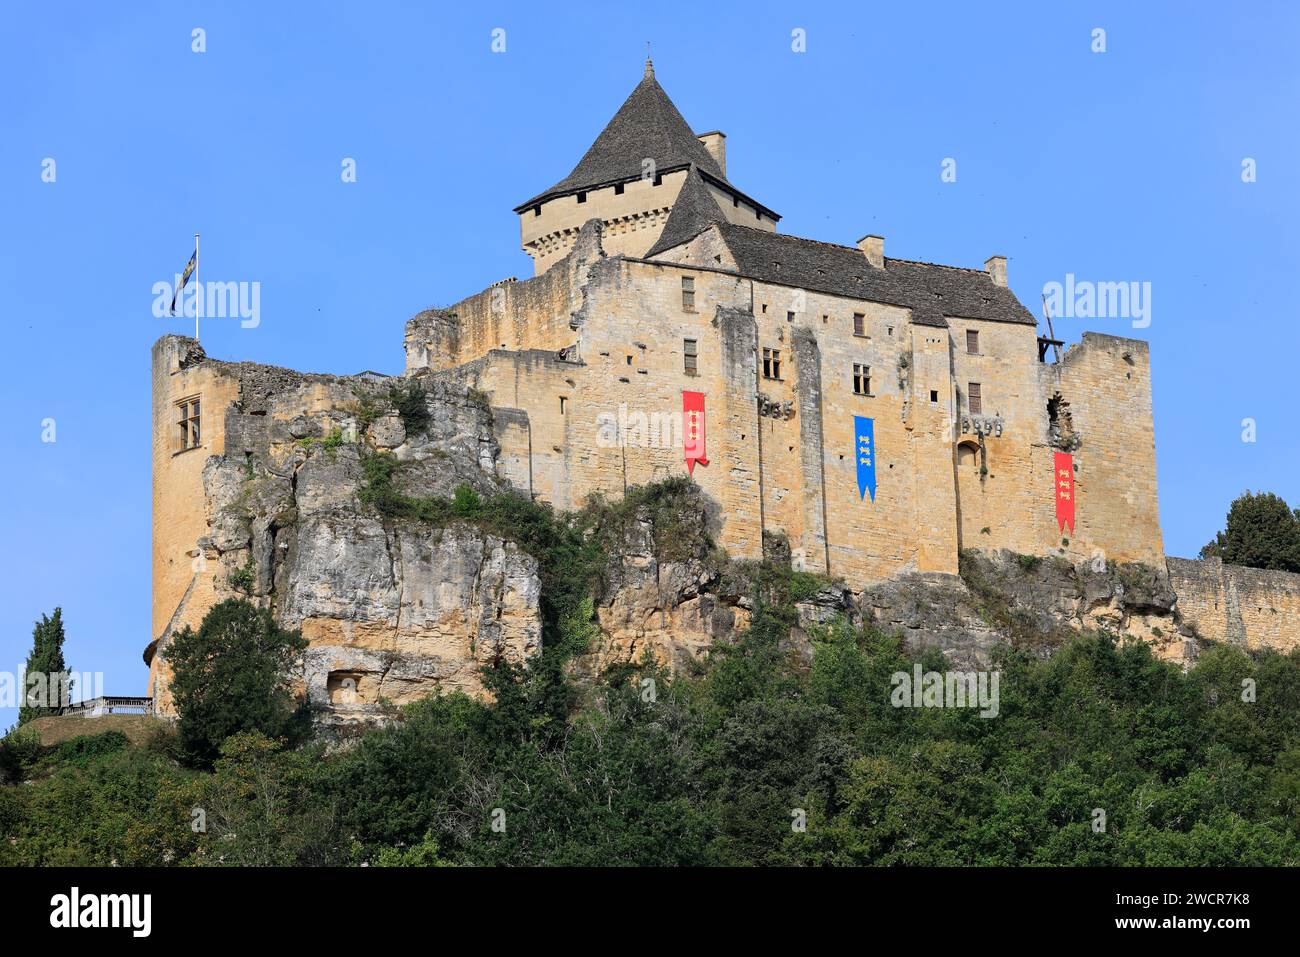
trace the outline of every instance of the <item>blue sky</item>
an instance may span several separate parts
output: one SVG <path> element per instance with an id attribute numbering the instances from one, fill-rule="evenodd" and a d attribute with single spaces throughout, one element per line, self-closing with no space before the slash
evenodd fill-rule
<path id="1" fill-rule="evenodd" d="M 695 129 L 727 132 L 729 179 L 784 215 L 781 231 L 846 244 L 871 231 L 885 235 L 887 255 L 969 266 L 1002 252 L 1016 293 L 1036 313 L 1044 283 L 1078 279 L 1151 282 L 1151 326 L 1134 331 L 1126 319 L 1062 320 L 1057 334 L 1074 341 L 1085 328 L 1151 340 L 1162 526 L 1169 554 L 1192 555 L 1220 526 L 1229 501 L 1246 488 L 1273 490 L 1300 506 L 1295 425 L 1298 141 L 1300 5 L 1284 3 L 824 4 L 522 4 L 330 3 L 172 2 L 8 4 L 0 15 L 0 271 L 8 339 L 0 423 L 0 671 L 19 667 L 29 649 L 32 618 L 63 606 L 72 668 L 104 672 L 108 693 L 144 694 L 143 648 L 150 638 L 149 344 L 188 322 L 153 317 L 151 286 L 180 270 L 202 232 L 204 277 L 262 283 L 260 326 L 211 319 L 203 331 L 208 354 L 331 372 L 400 371 L 402 323 L 422 307 L 448 304 L 505 276 L 532 274 L 511 208 L 564 176 L 639 79 L 649 39 L 659 80 Z M 341 183 L 342 158 L 357 160 L 357 183 Z M 940 182 L 943 159 L 957 160 L 957 182 Z M 206 53 L 191 52 L 193 28 L 206 30 Z M 1257 442 L 1242 442 L 1242 419 L 1256 420 Z M 1257 182 L 1242 183 L 1242 160 L 1255 159 Z M 57 442 L 41 442 L 44 419 L 56 420 Z M 1094 28 L 1106 30 L 1106 53 L 1092 53 Z M 806 30 L 806 53 L 791 50 L 794 29 Z M 493 29 L 505 30 L 505 53 L 492 53 Z M 54 183 L 41 181 L 45 158 L 56 160 Z"/>

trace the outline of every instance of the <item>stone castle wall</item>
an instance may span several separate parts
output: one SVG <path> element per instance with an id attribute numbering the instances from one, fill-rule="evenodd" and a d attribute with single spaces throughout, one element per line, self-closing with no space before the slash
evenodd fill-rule
<path id="1" fill-rule="evenodd" d="M 1237 644 L 1253 649 L 1266 647 L 1289 651 L 1300 647 L 1300 575 L 1225 564 L 1218 558 L 1192 560 L 1170 557 L 1167 561 L 1171 584 L 1178 597 L 1177 609 L 1184 624 L 1192 627 L 1200 638 Z"/>
<path id="2" fill-rule="evenodd" d="M 421 317 L 407 325 L 408 371 L 441 370 L 487 393 L 494 406 L 515 410 L 513 434 L 500 436 L 503 449 L 526 480 L 511 480 L 562 508 L 579 507 L 592 492 L 618 496 L 624 488 L 684 472 L 680 427 L 683 390 L 705 394 L 709 463 L 695 466 L 693 478 L 724 507 L 723 544 L 740 558 L 760 555 L 764 533 L 785 533 L 797 567 L 839 575 L 856 587 L 909 572 L 955 573 L 962 547 L 1161 565 L 1148 358 L 1145 342 L 1089 333 L 1057 363 L 1038 362 L 1033 325 L 952 317 L 947 328 L 912 323 L 907 309 L 738 277 L 709 232 L 672 254 L 677 262 L 604 256 L 599 228 L 585 229 L 572 256 L 536 279 L 514 285 L 503 308 L 524 310 L 507 318 L 486 318 L 482 294 L 452 308 L 462 332 L 445 354 Z M 1053 457 L 1063 438 L 1047 407 L 1059 395 L 1076 470 L 1076 529 L 1062 531 L 1055 520 Z M 875 500 L 858 496 L 854 448 L 854 415 L 873 418 L 879 457 Z M 521 331 L 496 348 L 475 354 L 488 326 Z M 870 395 L 853 392 L 853 365 L 870 368 Z M 968 382 L 983 383 L 983 413 L 969 414 Z M 780 355 L 780 375 L 763 376 L 764 349 Z M 697 371 L 685 370 L 685 340 L 695 341 Z M 979 353 L 966 352 L 966 330 L 979 332 Z M 683 279 L 693 284 L 693 308 L 683 300 Z M 855 334 L 854 313 L 863 314 L 862 334 Z"/>

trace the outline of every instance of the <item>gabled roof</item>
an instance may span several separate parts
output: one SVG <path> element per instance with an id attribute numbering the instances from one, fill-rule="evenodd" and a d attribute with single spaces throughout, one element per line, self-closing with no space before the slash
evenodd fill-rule
<path id="1" fill-rule="evenodd" d="M 697 168 L 692 165 L 674 203 L 659 239 L 645 255 L 649 258 L 664 250 L 672 248 L 690 240 L 713 224 L 725 224 L 727 220 Z"/>
<path id="2" fill-rule="evenodd" d="M 887 258 L 884 268 L 873 267 L 860 249 L 770 232 L 724 221 L 716 224 L 737 265 L 738 274 L 762 281 L 855 299 L 891 304 L 911 309 L 913 323 L 946 327 L 945 315 L 1035 325 L 1037 321 L 1008 288 L 995 284 L 986 271 Z M 693 232 L 666 245 L 662 239 L 647 257 L 688 240 L 715 224 L 707 223 Z M 665 235 L 672 224 L 673 211 L 665 228 Z"/>
<path id="3" fill-rule="evenodd" d="M 652 159 L 659 174 L 692 164 L 730 188 L 721 168 L 696 136 L 655 78 L 651 63 L 647 60 L 645 75 L 569 175 L 546 191 L 516 207 L 516 214 L 555 197 L 601 186 L 636 179 L 643 175 L 643 160 Z"/>

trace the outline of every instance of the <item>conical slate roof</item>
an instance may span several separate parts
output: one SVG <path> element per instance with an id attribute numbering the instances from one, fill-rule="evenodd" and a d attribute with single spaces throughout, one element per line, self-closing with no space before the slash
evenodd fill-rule
<path id="1" fill-rule="evenodd" d="M 515 208 L 516 213 L 554 197 L 642 176 L 644 159 L 653 159 L 658 174 L 692 164 L 723 183 L 727 182 L 718 164 L 696 136 L 655 78 L 651 62 L 647 61 L 645 75 L 570 174 L 548 190 Z"/>
<path id="2" fill-rule="evenodd" d="M 689 170 L 659 238 L 652 248 L 645 254 L 647 258 L 688 241 L 712 225 L 726 223 L 725 217 L 697 168 L 692 166 Z"/>

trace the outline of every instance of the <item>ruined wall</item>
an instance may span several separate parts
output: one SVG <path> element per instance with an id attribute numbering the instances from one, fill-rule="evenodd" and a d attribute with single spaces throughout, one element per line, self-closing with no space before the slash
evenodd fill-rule
<path id="1" fill-rule="evenodd" d="M 1252 649 L 1266 647 L 1287 651 L 1300 647 L 1300 575 L 1225 564 L 1218 558 L 1191 560 L 1171 557 L 1167 560 L 1171 584 L 1177 595 L 1177 608 L 1182 620 L 1202 638 L 1242 645 Z"/>
<path id="2" fill-rule="evenodd" d="M 1074 452 L 1077 529 L 1066 552 L 1081 558 L 1100 550 L 1108 560 L 1160 565 L 1164 554 L 1159 515 L 1148 342 L 1088 332 L 1066 351 L 1061 362 L 1040 367 L 1040 401 L 1045 405 L 1057 392 L 1069 402 L 1070 415 L 1080 443 Z M 1042 542 L 1059 536 L 1052 499 L 1046 494 L 1035 511 Z M 1050 488 L 1051 454 L 1047 451 L 1036 459 L 1035 488 Z"/>

